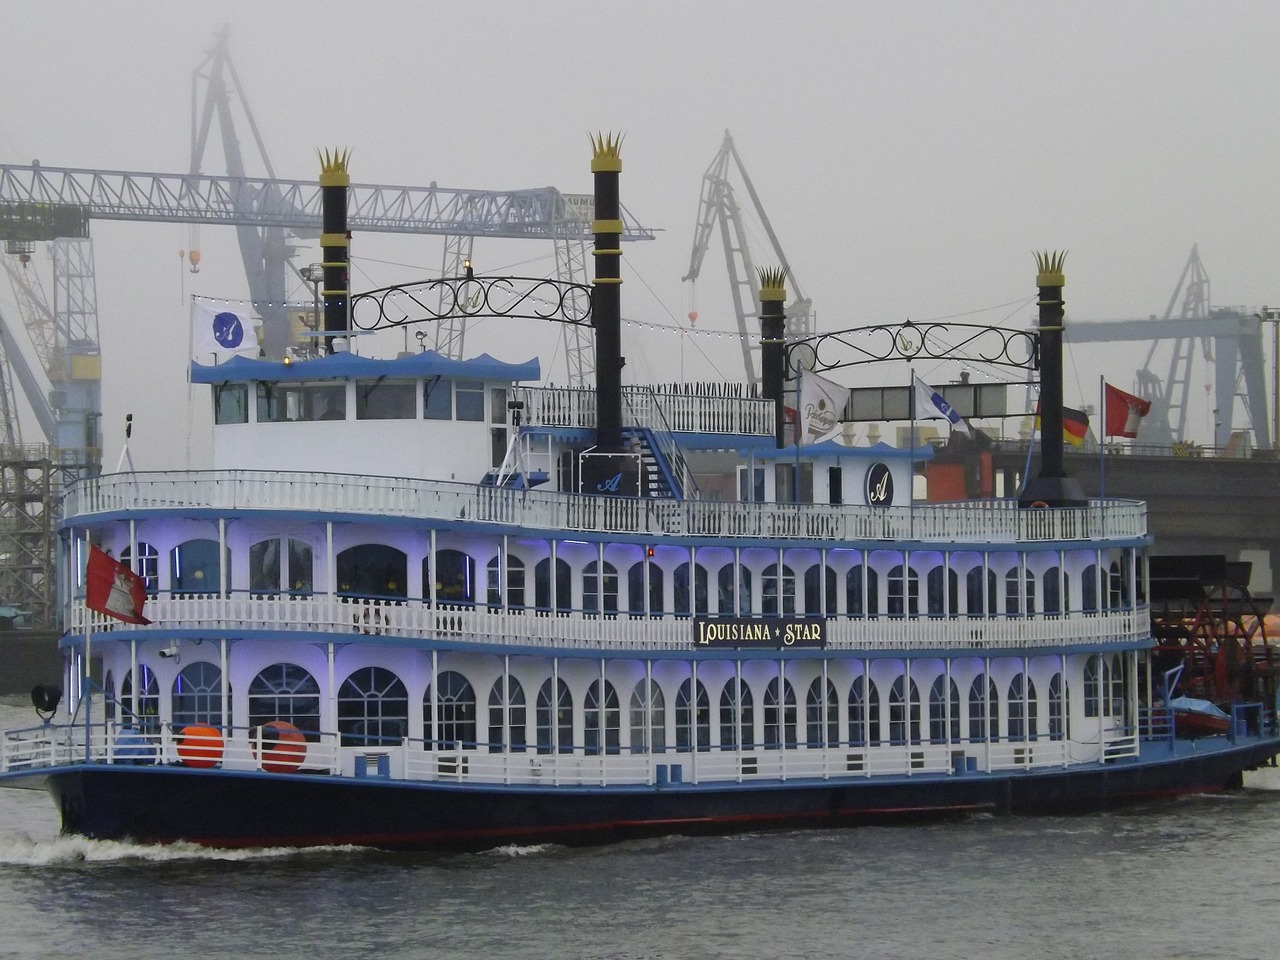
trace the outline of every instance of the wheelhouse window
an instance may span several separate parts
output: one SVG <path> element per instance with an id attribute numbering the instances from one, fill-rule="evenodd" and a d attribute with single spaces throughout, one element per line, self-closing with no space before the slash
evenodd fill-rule
<path id="1" fill-rule="evenodd" d="M 257 421 L 261 423 L 342 420 L 346 419 L 346 384 L 290 384 L 259 382 L 257 386 Z"/>
<path id="2" fill-rule="evenodd" d="M 342 746 L 372 746 L 400 744 L 408 734 L 408 695 L 404 684 L 392 671 L 378 667 L 363 667 L 348 676 L 339 689 L 337 704 L 338 712 L 338 726 Z"/>
<path id="3" fill-rule="evenodd" d="M 484 387 L 482 382 L 465 380 L 454 381 L 440 377 L 428 378 L 424 386 L 424 406 L 426 419 L 480 422 L 484 420 Z"/>
<path id="4" fill-rule="evenodd" d="M 361 420 L 392 420 L 417 419 L 417 391 L 414 383 L 395 383 L 380 380 L 356 381 L 356 419 Z"/>
<path id="5" fill-rule="evenodd" d="M 256 727 L 274 720 L 282 720 L 293 724 L 312 741 L 318 740 L 320 709 L 320 688 L 312 675 L 301 666 L 290 663 L 277 663 L 266 668 L 256 676 L 248 688 L 249 724 Z"/>
<path id="6" fill-rule="evenodd" d="M 176 731 L 189 724 L 209 724 L 220 726 L 223 722 L 222 671 L 217 665 L 202 660 L 187 664 L 175 679 L 172 692 L 172 722 Z"/>
<path id="7" fill-rule="evenodd" d="M 219 384 L 213 388 L 215 424 L 248 424 L 248 384 Z"/>

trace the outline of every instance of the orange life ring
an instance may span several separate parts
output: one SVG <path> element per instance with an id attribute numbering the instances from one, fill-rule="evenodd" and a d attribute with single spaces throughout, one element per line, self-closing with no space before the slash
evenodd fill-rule
<path id="1" fill-rule="evenodd" d="M 253 751 L 256 759 L 260 744 L 262 749 L 261 767 L 265 772 L 280 773 L 289 773 L 301 766 L 304 761 L 307 747 L 305 737 L 299 729 L 291 723 L 279 720 L 274 720 L 264 724 L 253 732 Z"/>
<path id="2" fill-rule="evenodd" d="M 1044 509 L 1048 507 L 1048 504 L 1044 501 L 1038 500 L 1031 503 L 1030 506 L 1033 509 Z"/>
<path id="3" fill-rule="evenodd" d="M 183 765 L 196 768 L 212 768 L 222 760 L 224 744 L 222 736 L 218 729 L 208 725 L 194 724 L 183 727 L 178 736 L 176 748 L 179 758 Z"/>

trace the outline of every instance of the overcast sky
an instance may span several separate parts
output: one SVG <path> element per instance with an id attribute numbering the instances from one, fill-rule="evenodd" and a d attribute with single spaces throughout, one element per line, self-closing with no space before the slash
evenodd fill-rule
<path id="1" fill-rule="evenodd" d="M 696 307 L 702 332 L 734 328 L 722 252 L 713 245 L 695 294 L 681 279 L 688 267 L 702 176 L 729 129 L 772 221 L 795 277 L 816 306 L 820 330 L 968 313 L 1025 326 L 1035 308 L 1013 306 L 1035 295 L 1033 249 L 1068 249 L 1066 300 L 1072 321 L 1163 315 L 1193 244 L 1198 244 L 1217 306 L 1280 304 L 1276 150 L 1280 119 L 1280 3 L 1145 2 L 1006 3 L 723 2 L 546 3 L 302 2 L 31 3 L 0 0 L 7 93 L 0 114 L 0 160 L 110 170 L 183 173 L 191 164 L 191 76 L 222 25 L 230 24 L 231 53 L 278 176 L 314 178 L 318 146 L 349 147 L 356 182 L 500 189 L 553 185 L 567 192 L 590 192 L 588 133 L 624 131 L 622 201 L 660 239 L 626 248 L 624 314 L 647 323 L 678 327 Z M 135 457 L 151 468 L 185 465 L 187 299 L 192 293 L 241 297 L 248 292 L 230 228 L 201 229 L 202 270 L 193 276 L 178 258 L 194 239 L 183 226 L 95 222 L 107 465 L 114 466 L 124 412 L 136 415 Z M 631 378 L 672 377 L 677 351 L 688 376 L 741 377 L 736 348 L 727 340 L 647 331 L 625 345 Z M 354 238 L 356 289 L 437 274 L 442 244 L 433 239 Z M 1092 401 L 1098 372 L 1128 388 L 1147 350 L 1137 347 L 1068 358 L 1067 403 Z M 476 248 L 480 271 L 548 274 L 555 270 L 549 243 Z M 509 361 L 556 349 L 524 329 L 484 347 Z M 849 373 L 846 385 L 907 382 L 900 370 Z M 239 131 L 251 175 L 265 175 L 246 128 Z M 219 152 L 210 150 L 203 171 L 225 172 Z M 14 315 L 8 283 L 0 283 L 0 309 Z M 774 263 L 758 234 L 757 264 Z"/>

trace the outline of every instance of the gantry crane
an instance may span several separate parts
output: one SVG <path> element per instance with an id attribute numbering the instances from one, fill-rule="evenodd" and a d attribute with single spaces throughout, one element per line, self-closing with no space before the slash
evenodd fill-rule
<path id="1" fill-rule="evenodd" d="M 722 240 L 747 379 L 752 385 L 758 382 L 756 362 L 750 345 L 752 337 L 759 337 L 759 285 L 747 235 L 747 225 L 730 177 L 731 167 L 737 171 L 755 213 L 767 235 L 776 266 L 788 268 L 787 284 L 795 294 L 792 302 L 786 306 L 786 337 L 802 337 L 811 334 L 816 327 L 811 301 L 803 295 L 756 191 L 727 129 L 722 146 L 704 175 L 698 216 L 689 268 L 683 281 L 696 283 L 713 233 L 718 225 Z"/>

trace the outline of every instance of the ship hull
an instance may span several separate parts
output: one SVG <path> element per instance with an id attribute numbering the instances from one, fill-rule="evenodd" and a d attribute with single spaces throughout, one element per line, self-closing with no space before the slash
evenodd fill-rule
<path id="1" fill-rule="evenodd" d="M 46 771 L 43 779 L 62 814 L 63 832 L 101 839 L 165 843 L 184 841 L 215 847 L 358 845 L 387 849 L 474 850 L 509 844 L 594 844 L 665 834 L 714 834 L 773 828 L 824 827 L 938 818 L 977 812 L 1038 814 L 1075 813 L 1182 794 L 1215 792 L 1241 785 L 1242 771 L 1269 763 L 1280 751 L 1280 740 L 1259 737 L 1256 742 L 1189 751 L 1175 750 L 1163 758 L 1090 765 L 1054 771 L 708 785 L 679 784 L 639 787 L 522 787 L 334 778 L 120 765 L 79 765 Z"/>

